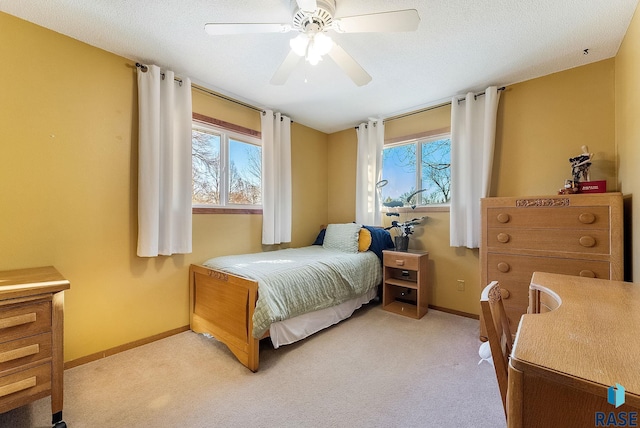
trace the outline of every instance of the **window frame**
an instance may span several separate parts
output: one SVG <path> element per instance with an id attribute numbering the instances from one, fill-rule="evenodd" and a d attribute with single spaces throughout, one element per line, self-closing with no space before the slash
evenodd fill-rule
<path id="1" fill-rule="evenodd" d="M 192 204 L 192 214 L 262 214 L 262 204 L 229 204 L 228 200 L 229 188 L 229 141 L 234 140 L 243 143 L 258 146 L 262 151 L 262 141 L 259 133 L 251 130 L 246 130 L 249 132 L 239 132 L 235 130 L 241 128 L 236 126 L 232 129 L 219 125 L 225 122 L 217 121 L 201 120 L 193 118 L 192 123 L 192 130 L 201 130 L 205 132 L 214 134 L 219 136 L 220 140 L 220 163 L 221 167 L 220 176 L 220 204 L 213 205 L 199 204 Z M 261 201 L 262 199 L 262 181 L 261 183 Z"/>
<path id="2" fill-rule="evenodd" d="M 443 139 L 447 139 L 451 140 L 451 129 L 448 127 L 411 135 L 385 140 L 382 150 L 395 147 L 412 144 L 416 144 L 416 161 L 415 184 L 416 190 L 422 187 L 421 181 L 422 173 L 422 144 L 431 142 Z M 410 207 L 404 207 L 394 208 L 394 211 L 401 213 L 416 212 L 449 212 L 451 197 L 448 202 L 436 204 L 420 205 L 413 209 Z M 382 207 L 382 213 L 386 212 L 386 208 Z"/>

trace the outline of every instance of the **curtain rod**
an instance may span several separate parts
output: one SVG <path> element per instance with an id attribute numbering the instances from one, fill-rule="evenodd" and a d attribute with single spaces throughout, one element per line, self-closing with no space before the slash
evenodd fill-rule
<path id="1" fill-rule="evenodd" d="M 261 108 L 248 104 L 232 98 L 226 96 L 212 91 L 206 88 L 193 84 L 192 85 L 193 88 L 209 95 L 211 95 L 240 105 L 265 114 L 265 110 Z"/>
<path id="2" fill-rule="evenodd" d="M 234 99 L 212 91 L 208 89 L 192 83 L 191 87 L 204 93 L 232 102 L 251 109 L 265 114 L 265 110 L 257 107 Z M 136 67 L 140 68 L 142 72 L 146 72 L 149 66 L 136 62 Z M 178 78 L 174 78 L 174 81 L 182 83 L 182 79 Z M 164 73 L 161 73 L 163 77 L 164 79 Z"/>
<path id="3" fill-rule="evenodd" d="M 223 95 L 212 91 L 206 88 L 193 84 L 192 83 L 192 88 L 200 91 L 207 94 L 238 104 L 247 108 L 254 110 L 263 114 L 266 114 L 266 110 L 240 101 Z M 292 119 L 290 123 L 295 123 Z M 281 122 L 283 119 L 281 117 Z"/>
<path id="4" fill-rule="evenodd" d="M 421 113 L 434 109 L 446 106 L 451 104 L 451 100 L 440 104 L 420 109 L 415 111 L 402 114 L 383 119 L 383 123 L 385 122 L 394 120 Z M 485 95 L 484 91 L 473 95 L 477 98 L 477 97 Z M 504 86 L 497 89 L 497 91 L 502 91 L 506 89 Z M 466 96 L 463 98 L 459 98 L 458 101 L 459 102 L 466 100 Z"/>

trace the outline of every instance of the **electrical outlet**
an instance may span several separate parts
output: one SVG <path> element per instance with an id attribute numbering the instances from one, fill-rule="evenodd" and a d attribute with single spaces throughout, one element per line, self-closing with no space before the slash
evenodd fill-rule
<path id="1" fill-rule="evenodd" d="M 465 289 L 465 281 L 463 280 L 457 280 L 457 290 L 460 291 L 464 291 Z"/>

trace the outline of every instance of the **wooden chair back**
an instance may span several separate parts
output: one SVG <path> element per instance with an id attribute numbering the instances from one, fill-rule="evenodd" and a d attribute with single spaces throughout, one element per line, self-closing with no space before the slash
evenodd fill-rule
<path id="1" fill-rule="evenodd" d="M 493 362 L 506 416 L 506 400 L 508 380 L 508 363 L 513 345 L 513 340 L 508 321 L 504 308 L 498 281 L 494 281 L 485 287 L 482 292 L 480 301 L 481 305 L 482 317 L 490 346 Z"/>

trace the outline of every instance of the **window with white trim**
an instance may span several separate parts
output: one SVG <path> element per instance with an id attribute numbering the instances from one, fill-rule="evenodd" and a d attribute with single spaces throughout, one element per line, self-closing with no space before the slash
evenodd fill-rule
<path id="1" fill-rule="evenodd" d="M 192 159 L 193 181 L 192 206 L 199 208 L 234 208 L 241 209 L 261 208 L 261 166 L 262 148 L 260 139 L 238 133 L 222 128 L 199 122 L 194 122 L 192 129 Z"/>
<path id="2" fill-rule="evenodd" d="M 387 180 L 387 184 L 381 188 L 382 202 L 387 206 L 428 206 L 448 204 L 450 200 L 451 182 L 451 143 L 450 134 L 442 134 L 433 136 L 386 145 L 383 151 L 382 172 L 382 179 Z"/>

